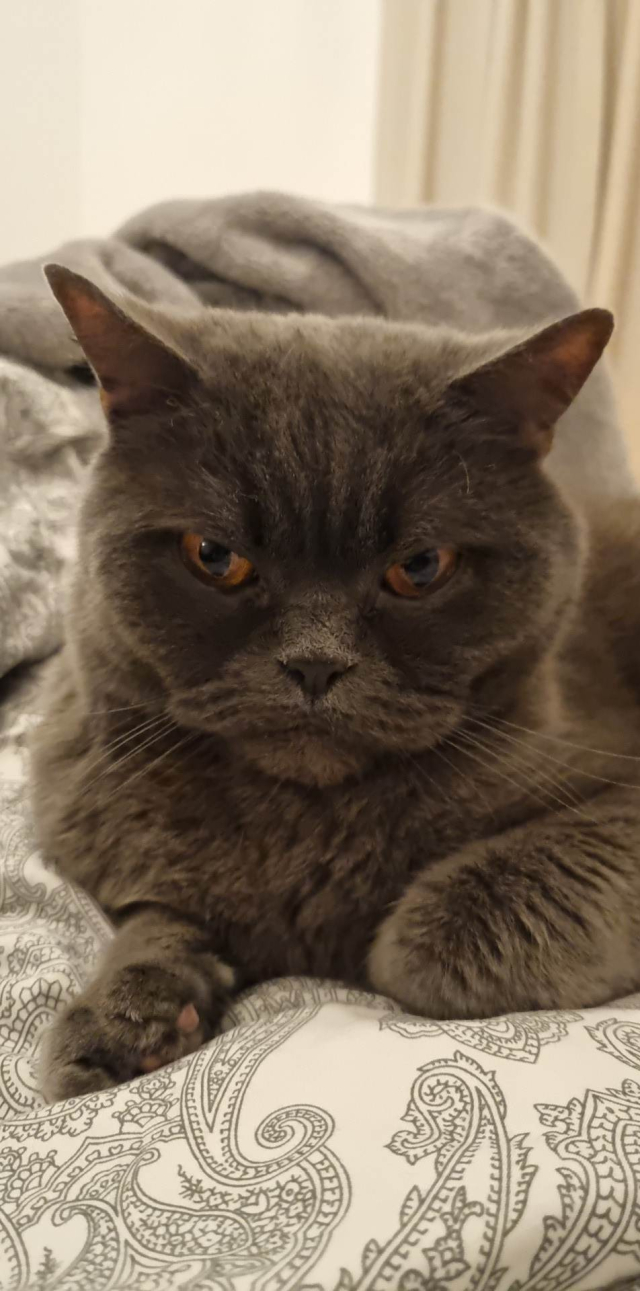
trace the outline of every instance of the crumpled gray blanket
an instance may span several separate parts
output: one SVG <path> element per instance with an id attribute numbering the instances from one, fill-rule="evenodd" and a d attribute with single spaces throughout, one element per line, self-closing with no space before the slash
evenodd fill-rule
<path id="1" fill-rule="evenodd" d="M 34 720 L 35 663 L 51 654 L 60 640 L 62 588 L 73 545 L 73 519 L 86 465 L 105 434 L 97 396 L 72 370 L 82 357 L 34 262 L 0 270 L 0 1287 L 16 1291 L 102 1287 L 106 1291 L 170 1291 L 197 1286 L 259 1291 L 367 1291 L 379 1286 L 467 1285 L 541 1287 L 637 1286 L 640 1090 L 640 998 L 601 1009 L 443 1024 L 405 1016 L 386 1000 L 325 983 L 294 979 L 268 983 L 235 1000 L 222 1033 L 194 1056 L 114 1090 L 45 1108 L 36 1086 L 37 1049 L 45 1026 L 88 976 L 110 930 L 90 900 L 45 868 L 33 845 L 26 794 L 26 738 Z M 208 202 L 172 202 L 145 212 L 106 242 L 76 243 L 50 255 L 85 273 L 106 288 L 169 303 L 367 313 L 470 328 L 529 327 L 577 308 L 574 296 L 544 255 L 497 213 L 428 211 L 408 215 L 335 209 L 276 194 Z M 598 369 L 566 417 L 550 465 L 577 498 L 587 490 L 619 495 L 633 488 L 605 370 Z"/>
<path id="2" fill-rule="evenodd" d="M 577 308 L 576 298 L 553 265 L 536 246 L 498 212 L 428 208 L 411 212 L 385 212 L 364 208 L 334 207 L 279 193 L 259 193 L 212 200 L 175 200 L 161 203 L 132 218 L 109 239 L 75 241 L 37 259 L 0 268 L 0 352 L 46 369 L 63 369 L 82 359 L 78 348 L 42 277 L 41 264 L 53 258 L 90 277 L 107 292 L 128 291 L 147 301 L 187 307 L 198 303 L 244 309 L 375 315 L 479 331 L 497 327 L 527 327 Z"/>

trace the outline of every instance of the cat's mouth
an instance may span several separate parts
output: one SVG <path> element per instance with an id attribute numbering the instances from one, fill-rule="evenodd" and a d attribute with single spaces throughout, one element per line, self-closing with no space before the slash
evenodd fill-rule
<path id="1" fill-rule="evenodd" d="M 285 714 L 267 710 L 259 721 L 255 715 L 242 714 L 228 706 L 223 709 L 203 703 L 195 705 L 190 697 L 172 705 L 173 716 L 180 726 L 202 731 L 222 741 L 228 746 L 231 756 L 240 756 L 274 779 L 295 781 L 310 785 L 327 786 L 361 774 L 380 751 L 380 747 L 360 731 L 353 731 L 347 718 L 338 720 L 335 714 L 317 709 L 299 715 Z"/>
<path id="2" fill-rule="evenodd" d="M 361 745 L 357 747 L 335 739 L 332 735 L 298 728 L 245 736 L 238 743 L 244 757 L 271 777 L 280 780 L 292 780 L 300 783 L 322 787 L 338 784 L 351 777 L 360 775 L 371 760 L 371 753 Z"/>
<path id="3" fill-rule="evenodd" d="M 399 691 L 385 693 L 377 704 L 375 695 L 359 707 L 341 695 L 337 704 L 331 694 L 312 704 L 288 706 L 273 702 L 275 696 L 261 694 L 257 703 L 250 690 L 230 687 L 228 679 L 223 690 L 173 695 L 172 715 L 180 726 L 202 731 L 227 745 L 231 758 L 240 757 L 274 779 L 326 787 L 366 773 L 373 763 L 392 754 L 402 757 L 420 754 L 443 738 L 459 721 L 463 707 L 460 696 L 431 693 L 427 696 Z"/>

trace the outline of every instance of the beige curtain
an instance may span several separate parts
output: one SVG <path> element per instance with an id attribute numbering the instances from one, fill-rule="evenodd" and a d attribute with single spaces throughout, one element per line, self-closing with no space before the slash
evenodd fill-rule
<path id="1" fill-rule="evenodd" d="M 612 358 L 622 416 L 637 468 L 640 473 L 640 0 L 384 0 L 377 149 L 377 201 L 393 205 L 489 203 L 509 210 L 544 242 L 584 300 L 612 308 L 617 319 Z"/>

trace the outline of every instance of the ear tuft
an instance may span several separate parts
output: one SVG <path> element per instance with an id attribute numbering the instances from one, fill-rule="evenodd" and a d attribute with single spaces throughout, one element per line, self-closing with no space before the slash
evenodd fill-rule
<path id="1" fill-rule="evenodd" d="M 606 310 L 592 307 L 554 323 L 484 365 L 456 380 L 452 386 L 498 422 L 516 429 L 520 443 L 543 457 L 551 447 L 555 423 L 571 404 L 599 359 L 611 336 L 614 324 L 613 314 Z"/>
<path id="2" fill-rule="evenodd" d="M 47 264 L 44 272 L 53 293 L 64 311 L 83 350 L 98 379 L 102 404 L 110 419 L 117 420 L 166 405 L 168 399 L 183 396 L 195 374 L 185 359 L 164 342 L 133 319 L 94 284 L 81 275 L 58 264 Z"/>

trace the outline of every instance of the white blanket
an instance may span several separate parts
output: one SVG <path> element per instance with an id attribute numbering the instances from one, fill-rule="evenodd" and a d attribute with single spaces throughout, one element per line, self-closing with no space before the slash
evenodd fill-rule
<path id="1" fill-rule="evenodd" d="M 118 1089 L 46 1108 L 36 1088 L 38 1042 L 50 1020 L 86 979 L 110 928 L 89 899 L 45 869 L 31 839 L 26 795 L 26 735 L 36 719 L 32 670 L 3 680 L 0 738 L 0 1291 L 169 1291 L 565 1291 L 640 1286 L 640 1000 L 584 1012 L 521 1015 L 474 1023 L 436 1023 L 404 1015 L 387 1001 L 329 984 L 287 978 L 240 996 L 226 1019 L 224 1032 L 196 1055 Z M 81 396 L 16 364 L 0 361 L 0 473 L 13 472 L 0 527 L 0 656 L 17 664 L 45 657 L 59 636 L 60 581 L 83 463 L 101 431 Z"/>

